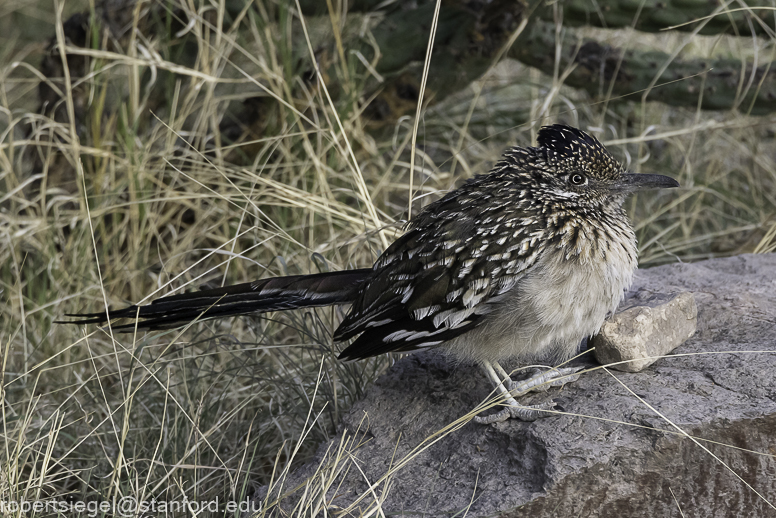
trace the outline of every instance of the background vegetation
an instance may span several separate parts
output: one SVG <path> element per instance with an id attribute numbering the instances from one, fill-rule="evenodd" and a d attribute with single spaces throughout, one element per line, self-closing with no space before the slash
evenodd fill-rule
<path id="1" fill-rule="evenodd" d="M 267 276 L 368 266 L 399 232 L 406 217 L 463 179 L 486 171 L 508 145 L 531 145 L 541 124 L 564 122 L 592 131 L 634 171 L 669 174 L 682 183 L 680 191 L 640 195 L 627 205 L 640 237 L 641 266 L 776 249 L 776 119 L 765 97 L 772 75 L 750 73 L 773 58 L 775 34 L 750 20 L 737 30 L 639 32 L 639 12 L 615 30 L 592 27 L 572 3 L 534 12 L 523 5 L 501 29 L 501 40 L 475 26 L 462 41 L 445 38 L 432 56 L 427 89 L 422 89 L 423 63 L 435 3 L 425 4 L 429 20 L 394 3 L 355 2 L 348 13 L 337 0 L 309 6 L 283 2 L 108 2 L 99 5 L 77 0 L 6 1 L 0 7 L 0 338 L 2 409 L 0 501 L 60 499 L 103 501 L 129 496 L 143 500 L 241 500 L 310 456 L 320 442 L 332 436 L 341 414 L 393 360 L 387 357 L 351 364 L 338 363 L 331 333 L 341 315 L 331 309 L 196 324 L 187 329 L 147 334 L 114 334 L 108 329 L 56 325 L 65 314 L 147 301 L 164 293 Z M 593 38 L 601 48 L 635 51 L 614 64 L 642 63 L 659 50 L 672 63 L 732 63 L 730 102 L 718 111 L 702 110 L 709 65 L 671 81 L 701 81 L 694 94 L 670 107 L 657 71 L 647 65 L 649 91 L 611 81 L 589 89 L 573 49 Z M 532 46 L 525 36 L 550 27 L 550 47 Z M 385 36 L 385 22 L 404 20 L 395 39 Z M 435 56 L 455 77 L 435 75 Z M 401 28 L 417 26 L 421 19 L 422 35 L 410 38 Z M 490 38 L 488 47 L 474 45 L 480 34 Z M 443 4 L 439 28 L 450 23 Z M 414 116 L 421 91 L 423 111 Z M 313 491 L 308 505 L 321 505 Z M 412 48 L 405 57 L 398 41 Z"/>

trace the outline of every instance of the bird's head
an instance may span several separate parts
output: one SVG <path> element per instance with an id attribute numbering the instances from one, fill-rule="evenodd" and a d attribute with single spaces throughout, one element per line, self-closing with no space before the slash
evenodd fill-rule
<path id="1" fill-rule="evenodd" d="M 531 148 L 538 162 L 534 171 L 541 175 L 540 181 L 546 194 L 563 202 L 576 205 L 614 205 L 619 206 L 628 194 L 647 189 L 679 187 L 677 180 L 662 175 L 629 173 L 596 138 L 578 129 L 569 126 L 557 124 L 543 127 L 538 133 L 538 148 Z"/>

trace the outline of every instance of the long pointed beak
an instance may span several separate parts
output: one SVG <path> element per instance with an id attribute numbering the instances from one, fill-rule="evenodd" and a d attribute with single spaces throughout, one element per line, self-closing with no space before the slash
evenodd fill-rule
<path id="1" fill-rule="evenodd" d="M 649 189 L 672 188 L 681 186 L 676 180 L 667 176 L 652 174 L 641 174 L 627 173 L 622 175 L 620 179 L 612 186 L 612 190 L 629 193 Z"/>

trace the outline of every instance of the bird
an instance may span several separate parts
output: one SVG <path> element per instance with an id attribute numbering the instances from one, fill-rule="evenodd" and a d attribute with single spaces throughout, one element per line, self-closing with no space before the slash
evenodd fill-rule
<path id="1" fill-rule="evenodd" d="M 629 172 L 594 136 L 568 125 L 556 124 L 540 128 L 536 147 L 510 147 L 488 173 L 476 175 L 425 208 L 407 222 L 403 234 L 385 249 L 370 268 L 269 278 L 241 284 L 162 297 L 149 304 L 93 313 L 69 314 L 75 324 L 103 324 L 116 318 L 130 318 L 134 321 L 112 329 L 163 329 L 185 325 L 195 320 L 332 305 L 351 306 L 332 336 L 335 341 L 349 343 L 338 357 L 349 362 L 382 354 L 438 348 L 458 362 L 479 365 L 501 395 L 503 408 L 494 414 L 474 418 L 484 424 L 515 418 L 530 421 L 546 415 L 555 404 L 522 405 L 515 399 L 528 392 L 576 380 L 578 367 L 555 368 L 535 374 L 527 380 L 513 381 L 500 362 L 509 359 L 525 363 L 536 361 L 564 362 L 575 355 L 583 339 L 598 332 L 608 314 L 613 313 L 631 284 L 638 263 L 636 235 L 622 206 L 627 196 L 640 190 L 679 187 L 679 183 L 669 176 Z"/>

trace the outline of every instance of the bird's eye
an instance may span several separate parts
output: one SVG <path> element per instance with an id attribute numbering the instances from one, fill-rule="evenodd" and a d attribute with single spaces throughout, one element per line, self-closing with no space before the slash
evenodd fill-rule
<path id="1" fill-rule="evenodd" d="M 571 184 L 576 185 L 583 185 L 586 181 L 586 180 L 585 176 L 579 173 L 574 173 L 570 175 L 569 180 Z"/>

